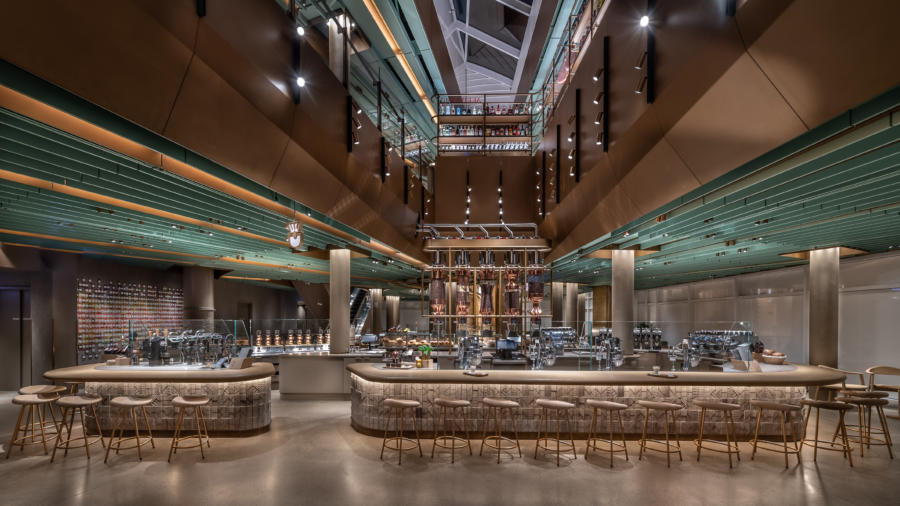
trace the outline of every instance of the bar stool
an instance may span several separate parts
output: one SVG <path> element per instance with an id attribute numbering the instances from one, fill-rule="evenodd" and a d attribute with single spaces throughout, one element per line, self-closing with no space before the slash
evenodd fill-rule
<path id="1" fill-rule="evenodd" d="M 20 388 L 18 392 L 21 395 L 37 395 L 55 400 L 65 391 L 65 387 L 56 385 L 31 385 Z M 44 421 L 44 430 L 47 431 L 49 438 L 53 439 L 57 437 L 62 420 L 57 421 L 53 407 L 53 402 L 40 406 Z M 49 407 L 50 419 L 48 421 L 46 411 Z"/>
<path id="2" fill-rule="evenodd" d="M 12 403 L 21 406 L 11 439 L 6 458 L 10 457 L 14 446 L 20 446 L 23 453 L 26 445 L 43 444 L 45 456 L 48 452 L 44 418 L 44 407 L 56 400 L 57 396 L 44 396 L 36 394 L 25 394 L 13 397 Z M 18 437 L 20 430 L 24 432 L 22 438 Z M 36 432 L 37 428 L 40 432 L 40 437 Z M 28 409 L 28 416 L 24 414 Z M 30 416 L 31 422 L 27 421 Z M 23 426 L 23 416 L 25 421 Z"/>
<path id="3" fill-rule="evenodd" d="M 90 459 L 89 446 L 98 442 L 105 448 L 102 431 L 100 427 L 94 406 L 102 401 L 102 397 L 88 397 L 71 395 L 62 397 L 57 400 L 57 405 L 62 411 L 61 427 L 66 429 L 65 441 L 61 432 L 55 443 L 50 462 L 54 461 L 57 449 L 64 448 L 66 457 L 70 448 L 84 447 L 88 459 Z M 89 406 L 98 428 L 98 434 L 91 442 L 88 432 L 85 416 L 85 410 Z M 73 439 L 72 434 L 76 410 L 80 413 L 82 436 Z M 79 446 L 70 446 L 72 441 L 83 441 Z M 70 415 L 70 420 L 66 426 L 66 415 Z"/>
<path id="4" fill-rule="evenodd" d="M 111 407 L 117 408 L 116 423 L 109 441 L 106 447 L 106 452 L 104 463 L 107 462 L 110 450 L 115 446 L 117 456 L 120 450 L 137 449 L 139 460 L 142 460 L 142 456 L 141 447 L 149 442 L 152 448 L 155 448 L 152 433 L 146 412 L 145 407 L 154 400 L 151 398 L 146 398 L 126 396 L 114 397 L 110 402 Z M 128 412 L 130 412 L 134 425 L 135 436 L 123 438 L 124 430 L 127 418 Z M 141 437 L 138 424 L 137 409 L 140 408 L 148 431 L 149 437 Z M 135 444 L 131 446 L 122 447 L 122 442 L 130 440 L 134 440 Z M 120 432 L 117 440 L 113 441 L 116 437 L 116 430 Z"/>
<path id="5" fill-rule="evenodd" d="M 739 462 L 740 460 L 740 452 L 737 440 L 732 412 L 742 407 L 737 404 L 714 401 L 701 401 L 693 401 L 694 406 L 701 407 L 700 421 L 698 438 L 694 441 L 697 447 L 697 461 L 700 461 L 701 450 L 705 449 L 716 452 L 727 453 L 729 458 L 729 468 L 733 467 L 732 455 L 736 455 Z M 703 438 L 704 427 L 707 410 L 711 410 L 722 411 L 725 428 L 725 442 Z M 722 445 L 727 446 L 724 450 L 716 447 L 704 446 L 704 442 L 709 444 Z"/>
<path id="6" fill-rule="evenodd" d="M 802 448 L 802 443 L 798 444 L 798 440 L 792 419 L 793 414 L 800 411 L 802 417 L 802 408 L 799 406 L 773 401 L 757 400 L 751 400 L 750 405 L 758 409 L 754 438 L 751 442 L 753 446 L 753 450 L 751 456 L 751 460 L 755 460 L 755 455 L 758 449 L 783 453 L 785 461 L 785 469 L 789 466 L 788 460 L 788 455 L 793 454 L 797 456 L 798 464 L 801 462 L 800 452 Z M 764 440 L 760 440 L 758 436 L 762 413 L 764 409 L 778 411 L 781 417 L 782 433 L 782 441 L 781 448 L 774 448 L 778 443 L 774 441 Z M 789 448 L 787 444 L 787 437 L 786 422 L 791 428 L 793 447 Z M 758 446 L 762 442 L 765 446 Z"/>
<path id="7" fill-rule="evenodd" d="M 585 453 L 585 460 L 590 450 L 608 452 L 610 459 L 610 467 L 613 468 L 613 459 L 614 453 L 620 452 L 624 452 L 626 461 L 629 460 L 624 432 L 624 427 L 621 415 L 621 411 L 627 409 L 627 405 L 610 401 L 588 399 L 584 402 L 592 409 L 592 415 Z M 593 436 L 598 432 L 598 409 L 606 410 L 608 413 L 608 419 L 609 439 L 607 440 Z M 613 440 L 613 412 L 617 414 L 621 436 L 621 444 Z M 599 447 L 598 442 L 609 446 L 609 448 Z"/>
<path id="8" fill-rule="evenodd" d="M 860 457 L 864 456 L 863 446 L 871 448 L 871 444 L 882 445 L 886 446 L 888 450 L 890 458 L 893 459 L 892 447 L 892 441 L 883 408 L 889 403 L 888 399 L 880 397 L 860 397 L 853 393 L 853 396 L 838 396 L 835 401 L 845 402 L 849 404 L 857 406 L 859 422 L 856 441 L 858 442 L 860 449 Z M 873 407 L 876 411 L 881 425 L 881 433 L 885 439 L 872 438 L 872 411 Z M 832 440 L 832 445 L 838 434 L 836 430 Z M 874 393 L 883 393 L 881 392 L 871 392 Z"/>
<path id="9" fill-rule="evenodd" d="M 638 400 L 637 404 L 645 409 L 642 436 L 640 442 L 639 460 L 641 460 L 645 450 L 650 450 L 665 453 L 667 461 L 667 467 L 670 467 L 671 454 L 676 453 L 679 455 L 679 460 L 683 461 L 680 444 L 678 438 L 677 429 L 674 412 L 684 408 L 679 404 L 656 401 L 642 400 Z M 663 412 L 665 419 L 665 441 L 647 439 L 647 426 L 651 410 Z M 671 414 L 673 434 L 675 438 L 675 445 L 670 444 L 669 427 L 669 418 Z M 646 446 L 648 443 L 665 444 L 665 449 L 654 448 Z"/>
<path id="10" fill-rule="evenodd" d="M 438 431 L 436 425 L 431 455 L 432 460 L 434 457 L 435 448 L 438 447 L 451 450 L 451 463 L 455 463 L 455 449 L 468 448 L 471 456 L 473 454 L 465 415 L 467 410 L 471 404 L 468 400 L 456 399 L 449 399 L 437 398 L 434 402 L 439 408 L 439 424 L 441 432 Z M 450 430 L 450 436 L 447 435 L 447 411 L 448 407 L 451 411 Z M 465 439 L 455 436 L 457 427 L 466 435 Z M 462 426 L 458 427 L 457 419 L 462 419 Z M 458 417 L 457 409 L 462 412 L 462 416 Z"/>
<path id="11" fill-rule="evenodd" d="M 205 455 L 203 450 L 204 438 L 208 449 L 210 446 L 208 432 L 206 426 L 205 419 L 202 413 L 202 406 L 209 405 L 210 399 L 205 396 L 177 396 L 171 400 L 172 406 L 179 409 L 179 415 L 171 444 L 167 462 L 171 462 L 172 454 L 177 453 L 177 449 L 200 448 L 201 458 L 205 459 Z M 186 409 L 193 409 L 194 418 L 198 434 L 184 437 L 179 437 L 181 431 Z M 179 443 L 196 437 L 199 442 L 194 445 L 184 446 Z"/>
<path id="12" fill-rule="evenodd" d="M 889 393 L 885 391 L 859 391 L 854 389 L 840 391 L 840 396 L 847 397 L 875 399 L 889 398 Z M 884 436 L 884 430 L 876 427 L 871 427 L 871 424 L 863 424 L 866 425 L 869 437 L 873 433 Z M 859 433 L 860 424 L 854 424 L 844 423 L 848 433 L 852 432 Z M 871 416 L 873 406 L 869 406 L 865 413 L 862 413 L 863 421 L 867 419 L 866 417 Z M 837 430 L 833 437 L 832 442 L 834 442 L 839 434 Z M 878 440 L 877 444 L 881 444 L 882 440 Z"/>
<path id="13" fill-rule="evenodd" d="M 415 409 L 421 407 L 421 403 L 414 400 L 388 398 L 384 400 L 384 406 L 388 408 L 389 414 L 386 424 L 380 459 L 383 459 L 383 455 L 385 448 L 398 452 L 398 465 L 402 464 L 402 456 L 403 452 L 417 448 L 419 452 L 420 457 L 423 456 L 416 419 L 415 412 L 412 417 L 416 438 L 414 445 L 405 447 L 404 442 L 414 443 L 412 439 L 403 436 L 404 414 L 406 409 Z M 388 434 L 391 418 L 395 420 L 395 435 L 389 438 Z M 391 443 L 396 443 L 396 446 L 391 446 Z"/>
<path id="14" fill-rule="evenodd" d="M 539 424 L 534 457 L 536 460 L 539 449 L 556 453 L 556 465 L 560 466 L 561 445 L 571 448 L 574 457 L 577 461 L 577 456 L 571 425 L 570 410 L 574 408 L 575 404 L 559 400 L 543 399 L 537 399 L 536 403 L 542 410 Z M 556 431 L 557 435 L 556 438 L 546 436 L 541 437 L 542 433 L 546 434 L 547 430 L 543 430 L 545 420 L 548 431 L 549 427 L 548 410 L 554 410 L 556 413 Z M 562 441 L 560 438 L 560 433 L 562 417 L 562 412 L 565 412 L 569 437 L 569 441 Z M 549 447 L 550 442 L 555 442 L 556 446 L 555 450 Z"/>
<path id="15" fill-rule="evenodd" d="M 811 399 L 804 399 L 800 403 L 809 407 L 803 431 L 803 445 L 813 447 L 814 451 L 814 461 L 817 461 L 817 451 L 820 449 L 831 451 L 841 451 L 843 455 L 847 458 L 851 467 L 853 467 L 852 456 L 852 448 L 849 443 L 846 427 L 844 423 L 846 412 L 852 409 L 852 405 L 843 402 L 831 401 L 822 401 Z M 828 441 L 820 440 L 818 436 L 819 432 L 820 409 L 838 411 L 839 415 L 839 420 L 837 428 L 841 435 L 841 443 L 839 448 L 834 448 L 834 444 Z M 814 408 L 816 411 L 815 439 L 811 440 L 807 440 L 807 428 Z"/>
<path id="16" fill-rule="evenodd" d="M 501 451 L 508 450 L 517 449 L 520 459 L 522 455 L 517 432 L 515 412 L 513 410 L 520 406 L 517 402 L 510 400 L 489 397 L 482 399 L 482 403 L 487 407 L 483 427 L 483 431 L 482 443 L 479 454 L 481 456 L 486 445 L 489 448 L 497 450 L 497 463 L 500 464 Z M 514 439 L 502 436 L 502 416 L 504 408 L 508 411 L 513 427 Z M 493 417 L 495 424 L 494 431 L 495 435 L 488 436 L 488 418 Z M 511 443 L 504 446 L 504 442 Z"/>

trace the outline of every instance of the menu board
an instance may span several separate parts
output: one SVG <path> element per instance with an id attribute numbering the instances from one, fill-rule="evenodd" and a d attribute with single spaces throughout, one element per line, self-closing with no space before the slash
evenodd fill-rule
<path id="1" fill-rule="evenodd" d="M 77 282 L 77 363 L 93 362 L 99 360 L 103 349 L 120 342 L 123 337 L 127 339 L 129 331 L 129 320 L 166 328 L 178 328 L 182 326 L 184 305 L 183 292 L 181 288 L 168 287 L 147 283 L 122 282 L 88 278 L 79 278 Z"/>

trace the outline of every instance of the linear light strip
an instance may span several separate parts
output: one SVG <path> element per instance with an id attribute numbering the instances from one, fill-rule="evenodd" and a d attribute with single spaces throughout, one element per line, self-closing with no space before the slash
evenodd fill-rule
<path id="1" fill-rule="evenodd" d="M 376 24 L 397 58 L 407 76 L 411 81 L 417 92 L 419 97 L 430 113 L 434 122 L 437 122 L 437 113 L 433 108 L 429 99 L 412 70 L 404 54 L 379 10 L 375 4 L 374 0 L 362 0 Z"/>

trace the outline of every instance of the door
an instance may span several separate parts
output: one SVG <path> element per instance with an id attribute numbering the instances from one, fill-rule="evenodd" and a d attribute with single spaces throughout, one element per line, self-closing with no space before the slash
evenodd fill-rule
<path id="1" fill-rule="evenodd" d="M 30 330 L 30 324 L 25 307 L 28 291 L 24 289 L 14 288 L 0 288 L 0 391 L 17 391 L 22 385 L 22 353 L 26 332 Z"/>

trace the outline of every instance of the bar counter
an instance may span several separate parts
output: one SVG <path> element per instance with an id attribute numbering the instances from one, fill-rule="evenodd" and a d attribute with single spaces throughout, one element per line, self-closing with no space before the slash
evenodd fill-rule
<path id="1" fill-rule="evenodd" d="M 203 395 L 210 398 L 210 404 L 203 408 L 209 432 L 218 435 L 249 435 L 267 431 L 271 420 L 271 377 L 276 371 L 270 363 L 254 363 L 251 367 L 243 369 L 207 369 L 196 366 L 109 366 L 101 364 L 91 364 L 57 369 L 46 372 L 43 377 L 53 382 L 83 382 L 85 394 L 102 397 L 103 401 L 97 408 L 100 426 L 104 431 L 111 430 L 115 421 L 115 411 L 109 405 L 110 399 L 120 396 L 151 397 L 155 400 L 146 408 L 152 431 L 167 433 L 174 430 L 178 411 L 170 403 L 174 397 Z"/>
<path id="2" fill-rule="evenodd" d="M 647 371 L 619 370 L 607 371 L 511 370 L 491 370 L 486 377 L 466 376 L 461 370 L 387 369 L 375 364 L 351 364 L 346 367 L 350 374 L 352 426 L 359 432 L 376 436 L 383 433 L 386 413 L 382 402 L 387 398 L 415 399 L 423 404 L 418 417 L 419 428 L 426 434 L 433 430 L 434 398 L 466 399 L 472 403 L 468 417 L 469 429 L 480 434 L 485 413 L 480 401 L 483 397 L 498 397 L 519 402 L 517 425 L 520 437 L 532 437 L 536 433 L 541 409 L 534 402 L 540 398 L 568 401 L 577 405 L 572 418 L 574 432 L 583 437 L 588 431 L 592 411 L 584 405 L 587 399 L 611 400 L 630 406 L 623 413 L 626 435 L 640 436 L 644 411 L 635 404 L 639 399 L 680 403 L 685 408 L 675 414 L 678 434 L 697 436 L 700 409 L 693 406 L 693 400 L 710 399 L 740 404 L 742 408 L 733 412 L 739 439 L 750 439 L 755 428 L 756 410 L 749 405 L 751 400 L 758 399 L 797 404 L 807 394 L 807 387 L 841 382 L 845 376 L 818 367 L 792 364 L 793 369 L 770 372 L 675 372 L 677 378 L 651 377 Z M 760 435 L 781 436 L 781 420 L 776 412 L 764 411 L 760 426 Z M 708 413 L 705 430 L 712 434 L 725 434 L 721 413 Z M 662 417 L 651 416 L 647 431 L 657 434 L 663 431 Z M 803 430 L 798 420 L 794 420 L 796 430 Z M 413 431 L 411 421 L 406 430 Z M 512 430 L 511 424 L 504 429 Z"/>

